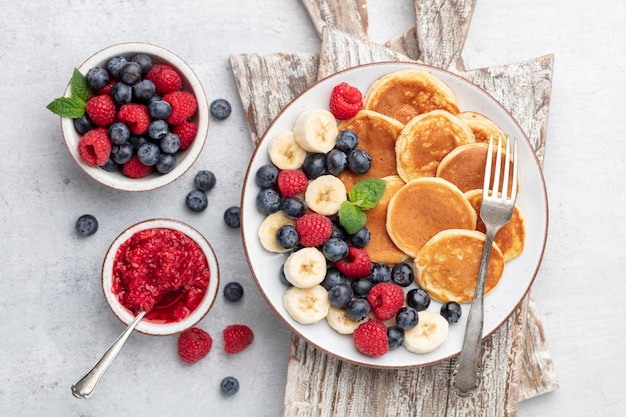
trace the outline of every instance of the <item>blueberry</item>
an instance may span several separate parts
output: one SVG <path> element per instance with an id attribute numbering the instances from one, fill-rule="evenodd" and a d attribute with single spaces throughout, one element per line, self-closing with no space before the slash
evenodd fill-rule
<path id="1" fill-rule="evenodd" d="M 141 145 L 137 151 L 138 158 L 144 165 L 151 166 L 155 165 L 158 160 L 160 153 L 159 147 L 155 144 L 151 142 L 146 142 Z"/>
<path id="2" fill-rule="evenodd" d="M 141 80 L 142 74 L 142 70 L 141 66 L 137 63 L 132 61 L 126 63 L 122 69 L 122 73 L 120 79 L 120 80 L 129 85 L 133 85 Z"/>
<path id="3" fill-rule="evenodd" d="M 419 318 L 418 315 L 418 311 L 412 307 L 402 307 L 396 315 L 396 323 L 399 328 L 405 331 L 414 328 L 418 323 Z"/>
<path id="4" fill-rule="evenodd" d="M 83 134 L 87 132 L 93 128 L 94 126 L 93 122 L 90 119 L 87 113 L 85 112 L 82 116 L 73 120 L 73 123 L 75 128 L 78 133 Z"/>
<path id="5" fill-rule="evenodd" d="M 345 241 L 349 240 L 348 239 L 348 234 L 345 229 L 341 225 L 337 219 L 332 220 L 332 229 L 331 236 L 329 237 L 334 237 L 339 238 Z"/>
<path id="6" fill-rule="evenodd" d="M 279 278 L 282 283 L 290 287 L 293 286 L 287 279 L 284 272 L 284 265 L 285 264 L 281 265 L 279 272 Z"/>
<path id="7" fill-rule="evenodd" d="M 298 243 L 299 238 L 296 230 L 293 225 L 288 224 L 282 226 L 278 228 L 275 235 L 276 241 L 278 245 L 285 249 L 293 249 Z"/>
<path id="8" fill-rule="evenodd" d="M 175 168 L 177 163 L 176 159 L 173 154 L 161 153 L 155 165 L 156 170 L 161 174 L 165 174 L 171 172 Z"/>
<path id="9" fill-rule="evenodd" d="M 129 142 L 121 144 L 117 145 L 117 144 L 112 146 L 111 154 L 110 156 L 113 161 L 118 164 L 123 164 L 127 162 L 131 159 L 134 152 L 133 145 Z"/>
<path id="10" fill-rule="evenodd" d="M 347 284 L 339 284 L 332 287 L 328 291 L 328 297 L 331 305 L 336 307 L 341 308 L 347 307 L 353 296 L 353 291 L 350 285 L 346 283 Z"/>
<path id="11" fill-rule="evenodd" d="M 387 336 L 390 350 L 394 350 L 401 346 L 403 342 L 404 337 L 404 333 L 399 327 L 395 326 L 391 326 L 387 328 Z"/>
<path id="12" fill-rule="evenodd" d="M 430 304 L 430 297 L 428 293 L 424 290 L 420 288 L 415 288 L 410 290 L 409 290 L 406 296 L 407 304 L 412 307 L 418 311 L 422 311 L 427 309 Z"/>
<path id="13" fill-rule="evenodd" d="M 441 306 L 440 313 L 449 323 L 456 323 L 460 318 L 462 314 L 462 309 L 459 303 L 452 301 L 448 301 Z"/>
<path id="14" fill-rule="evenodd" d="M 241 284 L 233 281 L 228 283 L 224 286 L 223 293 L 224 297 L 229 301 L 236 302 L 240 301 L 244 294 L 244 290 Z"/>
<path id="15" fill-rule="evenodd" d="M 117 56 L 110 59 L 106 64 L 106 68 L 110 76 L 116 79 L 120 79 L 124 65 L 128 62 L 127 59 L 121 56 Z"/>
<path id="16" fill-rule="evenodd" d="M 174 154 L 179 150 L 180 146 L 180 139 L 178 135 L 170 132 L 160 139 L 160 149 L 163 153 Z"/>
<path id="17" fill-rule="evenodd" d="M 369 243 L 370 239 L 370 232 L 367 227 L 363 226 L 362 228 L 349 237 L 349 242 L 354 246 L 358 248 L 363 248 Z"/>
<path id="18" fill-rule="evenodd" d="M 327 171 L 331 174 L 337 176 L 346 170 L 347 166 L 347 158 L 346 154 L 342 151 L 337 149 L 333 149 L 327 154 L 326 159 Z"/>
<path id="19" fill-rule="evenodd" d="M 358 174 L 365 174 L 370 170 L 371 166 L 371 156 L 364 150 L 360 149 L 356 149 L 349 152 L 347 159 L 348 161 L 348 167 L 353 173 Z"/>
<path id="20" fill-rule="evenodd" d="M 147 54 L 143 53 L 139 53 L 132 57 L 131 61 L 137 63 L 141 68 L 143 74 L 147 74 L 152 67 L 153 66 L 153 62 L 151 57 Z"/>
<path id="21" fill-rule="evenodd" d="M 108 172 L 116 172 L 120 171 L 120 165 L 115 162 L 110 156 L 107 160 L 104 165 L 100 166 L 100 168 Z"/>
<path id="22" fill-rule="evenodd" d="M 211 171 L 207 170 L 201 170 L 196 173 L 194 179 L 194 183 L 197 188 L 203 191 L 210 191 L 216 184 L 216 177 Z"/>
<path id="23" fill-rule="evenodd" d="M 223 120 L 229 117 L 231 113 L 231 105 L 227 100 L 223 99 L 215 99 L 210 105 L 210 114 L 215 118 L 219 120 Z"/>
<path id="24" fill-rule="evenodd" d="M 89 70 L 86 76 L 86 80 L 88 87 L 92 90 L 97 90 L 106 86 L 109 81 L 109 74 L 104 68 L 98 67 L 94 67 Z"/>
<path id="25" fill-rule="evenodd" d="M 172 110 L 171 104 L 166 101 L 162 100 L 153 100 L 148 105 L 148 109 L 150 117 L 154 120 L 164 120 L 171 114 Z"/>
<path id="26" fill-rule="evenodd" d="M 132 87 L 125 83 L 118 80 L 113 86 L 111 91 L 111 95 L 113 99 L 117 106 L 121 106 L 130 103 L 132 100 Z"/>
<path id="27" fill-rule="evenodd" d="M 364 298 L 355 298 L 348 303 L 346 310 L 348 315 L 351 319 L 356 321 L 360 321 L 364 319 L 370 314 L 371 308 L 369 302 Z"/>
<path id="28" fill-rule="evenodd" d="M 273 187 L 277 184 L 277 180 L 279 171 L 278 168 L 271 164 L 267 164 L 260 167 L 256 172 L 255 176 L 255 180 L 257 185 L 263 188 L 268 188 Z"/>
<path id="29" fill-rule="evenodd" d="M 118 122 L 114 122 L 116 123 L 111 124 L 108 131 L 109 138 L 114 145 L 120 145 L 129 142 L 131 134 L 129 129 L 124 123 Z"/>
<path id="30" fill-rule="evenodd" d="M 164 120 L 158 120 L 158 119 L 150 122 L 148 126 L 148 136 L 153 139 L 158 140 L 163 139 L 169 132 L 169 127 L 168 123 Z"/>
<path id="31" fill-rule="evenodd" d="M 412 266 L 408 263 L 401 262 L 393 266 L 392 271 L 392 281 L 394 282 L 402 287 L 406 287 L 410 285 L 414 280 L 414 274 Z"/>
<path id="32" fill-rule="evenodd" d="M 324 288 L 328 290 L 333 287 L 337 285 L 343 284 L 347 284 L 348 282 L 347 278 L 335 267 L 329 267 L 326 272 L 325 279 L 320 283 Z"/>
<path id="33" fill-rule="evenodd" d="M 187 194 L 185 202 L 188 209 L 195 212 L 200 212 L 206 209 L 208 205 L 208 201 L 207 196 L 203 191 L 199 190 L 192 190 Z"/>
<path id="34" fill-rule="evenodd" d="M 308 179 L 314 179 L 322 175 L 327 174 L 326 159 L 326 155 L 319 153 L 311 153 L 306 156 L 302 166 L 302 169 Z"/>
<path id="35" fill-rule="evenodd" d="M 362 298 L 366 298 L 371 289 L 375 284 L 371 279 L 367 278 L 361 278 L 350 282 L 355 296 Z"/>
<path id="36" fill-rule="evenodd" d="M 270 188 L 264 188 L 257 194 L 256 201 L 256 206 L 262 213 L 266 214 L 270 214 L 276 212 L 280 209 L 281 203 L 281 199 L 279 194 L 274 190 Z"/>
<path id="37" fill-rule="evenodd" d="M 337 137 L 336 144 L 336 148 L 346 153 L 348 153 L 353 150 L 357 147 L 359 141 L 358 136 L 355 131 L 349 129 L 340 131 Z"/>
<path id="38" fill-rule="evenodd" d="M 232 228 L 240 228 L 240 207 L 236 206 L 231 206 L 225 210 L 223 217 L 226 225 Z"/>
<path id="39" fill-rule="evenodd" d="M 222 394 L 229 396 L 235 395 L 239 389 L 239 381 L 234 377 L 230 376 L 223 379 L 220 384 L 220 390 Z"/>
<path id="40" fill-rule="evenodd" d="M 348 253 L 348 244 L 344 240 L 337 238 L 333 238 L 331 237 L 323 244 L 322 251 L 327 260 L 332 262 L 336 262 L 346 257 Z"/>
<path id="41" fill-rule="evenodd" d="M 140 135 L 135 135 L 131 134 L 130 140 L 133 145 L 134 149 L 137 150 L 145 143 L 149 142 L 149 140 L 146 136 Z"/>
<path id="42" fill-rule="evenodd" d="M 285 215 L 290 218 L 296 219 L 302 217 L 307 211 L 307 206 L 304 200 L 300 198 L 296 197 L 291 197 L 283 200 L 281 207 Z"/>
<path id="43" fill-rule="evenodd" d="M 90 236 L 97 232 L 98 226 L 98 221 L 94 216 L 89 214 L 85 214 L 80 216 L 77 220 L 75 226 L 77 232 L 82 236 Z"/>
<path id="44" fill-rule="evenodd" d="M 153 82 L 149 80 L 144 79 L 135 84 L 132 89 L 133 90 L 133 94 L 136 99 L 146 101 L 150 99 L 155 93 L 155 86 Z"/>
<path id="45" fill-rule="evenodd" d="M 370 277 L 374 283 L 388 282 L 391 281 L 391 268 L 387 263 L 377 262 L 372 264 L 370 275 Z"/>

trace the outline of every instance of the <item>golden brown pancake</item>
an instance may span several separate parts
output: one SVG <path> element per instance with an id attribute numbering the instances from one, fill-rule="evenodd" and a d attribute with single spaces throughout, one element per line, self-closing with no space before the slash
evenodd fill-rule
<path id="1" fill-rule="evenodd" d="M 454 114 L 459 112 L 459 102 L 453 91 L 443 82 L 431 74 L 425 71 L 409 69 L 392 72 L 385 75 L 376 80 L 367 91 L 364 100 L 364 108 L 381 113 L 405 123 L 417 115 L 429 112 L 436 109 L 442 109 Z"/>
<path id="2" fill-rule="evenodd" d="M 463 229 L 474 230 L 476 225 L 476 213 L 463 194 L 457 187 L 445 180 L 433 177 L 426 177 L 410 181 L 400 188 L 391 199 L 388 206 L 386 227 L 387 232 L 394 244 L 410 257 L 415 257 L 424 244 L 438 232 L 448 229 Z"/>
<path id="3" fill-rule="evenodd" d="M 494 240 L 503 254 L 505 263 L 519 256 L 523 251 L 525 239 L 525 220 L 519 208 L 515 206 L 511 220 L 501 228 L 495 236 Z M 485 233 L 486 229 L 484 223 L 480 217 L 480 208 L 482 200 L 482 190 L 470 190 L 464 194 L 477 213 L 477 219 L 476 230 Z"/>
<path id="4" fill-rule="evenodd" d="M 344 171 L 339 177 L 349 191 L 355 183 L 365 178 L 382 178 L 386 176 L 397 174 L 396 166 L 395 143 L 398 136 L 404 125 L 396 120 L 375 112 L 367 110 L 361 110 L 351 119 L 341 122 L 337 129 L 340 131 L 350 129 L 355 131 L 359 138 L 358 148 L 367 151 L 372 159 L 371 169 L 365 174 L 355 174 L 348 170 Z"/>
<path id="5" fill-rule="evenodd" d="M 496 123 L 482 114 L 470 111 L 465 111 L 457 114 L 457 116 L 467 124 L 473 132 L 476 140 L 476 142 L 486 143 L 488 144 L 491 136 L 494 140 L 494 144 L 497 144 L 498 137 L 502 137 L 504 139 L 502 143 L 503 149 L 506 147 L 506 136 L 504 132 Z"/>
<path id="6" fill-rule="evenodd" d="M 454 184 L 463 192 L 474 189 L 482 189 L 484 180 L 484 175 L 488 145 L 483 143 L 469 143 L 458 147 L 452 150 L 449 154 L 445 156 L 437 167 L 436 176 L 447 180 Z"/>
<path id="7" fill-rule="evenodd" d="M 396 155 L 397 171 L 401 178 L 406 182 L 422 177 L 435 177 L 438 166 L 442 159 L 458 146 L 475 141 L 473 134 L 467 125 L 454 115 L 444 110 L 436 110 L 417 116 L 407 123 L 402 130 L 396 142 L 395 151 Z"/>
<path id="8" fill-rule="evenodd" d="M 441 302 L 454 301 L 461 303 L 471 302 L 473 298 L 479 270 L 485 240 L 485 236 L 482 232 L 457 229 L 449 229 L 437 234 L 425 244 L 414 261 L 414 269 L 416 280 L 419 286 L 428 292 L 431 298 Z M 496 244 L 492 246 L 484 293 L 490 292 L 498 283 L 502 276 L 504 269 L 504 257 Z"/>
<path id="9" fill-rule="evenodd" d="M 370 209 L 365 211 L 367 218 L 366 226 L 370 232 L 370 240 L 366 248 L 370 258 L 374 262 L 382 262 L 390 264 L 396 264 L 407 260 L 408 256 L 395 245 L 389 236 L 386 229 L 387 210 L 389 202 L 393 196 L 405 183 L 399 176 L 396 175 L 383 178 L 386 182 L 385 192 L 377 205 Z"/>

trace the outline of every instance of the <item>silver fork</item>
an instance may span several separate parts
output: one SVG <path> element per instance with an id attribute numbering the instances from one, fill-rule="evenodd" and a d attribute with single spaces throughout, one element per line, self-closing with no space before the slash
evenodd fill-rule
<path id="1" fill-rule="evenodd" d="M 484 292 L 486 278 L 494 236 L 504 224 L 510 221 L 516 203 L 518 171 L 517 145 L 514 139 L 506 142 L 504 170 L 502 189 L 500 187 L 502 153 L 501 136 L 498 140 L 493 182 L 491 182 L 491 176 L 494 140 L 491 136 L 489 144 L 485 170 L 480 216 L 486 227 L 486 237 L 480 265 L 478 278 L 473 300 L 470 309 L 463 343 L 457 366 L 452 377 L 452 388 L 461 396 L 469 395 L 478 388 L 481 369 L 482 337 L 484 309 Z M 513 178 L 510 192 L 508 188 L 509 178 L 511 167 L 511 147 L 513 147 Z"/>

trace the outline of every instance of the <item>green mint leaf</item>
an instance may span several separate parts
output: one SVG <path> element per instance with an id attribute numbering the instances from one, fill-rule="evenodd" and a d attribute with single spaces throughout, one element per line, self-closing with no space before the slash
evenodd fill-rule
<path id="1" fill-rule="evenodd" d="M 364 212 L 360 208 L 349 201 L 344 201 L 341 205 L 338 213 L 339 217 L 339 222 L 344 228 L 348 234 L 354 234 L 364 226 L 366 222 L 367 218 Z"/>
<path id="2" fill-rule="evenodd" d="M 386 187 L 386 180 L 375 178 L 369 178 L 360 181 L 352 187 L 349 193 L 349 200 L 355 205 L 364 211 L 372 208 L 379 202 L 383 195 Z"/>
<path id="3" fill-rule="evenodd" d="M 91 91 L 87 84 L 85 76 L 84 76 L 75 68 L 72 75 L 71 84 L 71 97 L 79 99 L 85 102 L 88 100 L 91 95 Z"/>
<path id="4" fill-rule="evenodd" d="M 54 100 L 49 104 L 48 104 L 47 108 L 54 113 L 63 117 L 74 118 L 79 118 L 84 114 L 85 110 L 85 103 L 83 100 L 73 97 L 62 97 Z"/>

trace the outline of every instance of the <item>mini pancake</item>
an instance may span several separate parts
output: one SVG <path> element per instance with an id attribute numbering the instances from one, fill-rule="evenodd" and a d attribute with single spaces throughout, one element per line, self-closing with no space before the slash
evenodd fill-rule
<path id="1" fill-rule="evenodd" d="M 436 109 L 442 109 L 454 114 L 458 113 L 460 108 L 458 100 L 454 92 L 442 81 L 428 72 L 410 69 L 406 69 L 386 74 L 375 81 L 367 91 L 364 100 L 364 108 L 381 113 L 405 123 L 417 115 L 429 112 Z"/>
<path id="2" fill-rule="evenodd" d="M 476 226 L 476 212 L 459 189 L 448 181 L 433 177 L 426 177 L 410 181 L 400 188 L 391 199 L 388 206 L 386 227 L 388 235 L 397 247 L 411 257 L 415 257 L 425 243 L 440 231 L 448 229 L 463 229 L 474 230 Z"/>
<path id="3" fill-rule="evenodd" d="M 389 236 L 386 229 L 387 210 L 389 202 L 393 196 L 405 183 L 399 176 L 396 175 L 383 178 L 386 182 L 385 192 L 377 205 L 370 209 L 365 211 L 367 219 L 366 226 L 370 232 L 370 240 L 366 248 L 372 262 L 382 262 L 390 264 L 396 264 L 407 260 L 408 256 L 395 245 Z"/>
<path id="4" fill-rule="evenodd" d="M 511 220 L 501 228 L 495 236 L 494 241 L 498 246 L 503 254 L 505 262 L 508 262 L 520 255 L 523 251 L 525 239 L 525 220 L 518 206 L 516 205 L 513 212 Z M 480 217 L 480 208 L 482 200 L 482 190 L 470 190 L 464 194 L 477 213 L 477 221 L 476 230 L 485 233 L 486 229 L 484 223 Z"/>
<path id="5" fill-rule="evenodd" d="M 381 178 L 391 175 L 397 175 L 396 165 L 395 144 L 397 138 L 404 125 L 396 120 L 376 112 L 367 110 L 361 110 L 351 119 L 341 122 L 338 127 L 339 131 L 350 129 L 355 131 L 358 136 L 359 140 L 358 148 L 367 151 L 372 159 L 371 169 L 365 174 L 356 174 L 348 170 L 345 171 L 338 176 L 344 183 L 348 192 L 355 183 L 365 178 Z"/>
<path id="6" fill-rule="evenodd" d="M 425 244 L 414 261 L 415 278 L 418 285 L 429 293 L 430 297 L 440 302 L 455 301 L 459 303 L 467 303 L 472 301 L 476 285 L 486 235 L 477 231 L 450 229 L 437 234 Z M 484 293 L 488 293 L 500 282 L 504 269 L 504 262 L 503 255 L 497 245 L 492 246 Z"/>
<path id="7" fill-rule="evenodd" d="M 457 147 L 464 144 L 476 142 L 473 133 L 465 123 L 449 112 L 442 110 L 435 110 L 430 112 L 417 116 L 405 125 L 397 139 L 395 148 L 397 171 L 401 178 L 406 182 L 422 177 L 435 177 L 438 166 L 444 157 Z"/>
<path id="8" fill-rule="evenodd" d="M 465 111 L 457 114 L 457 116 L 467 124 L 473 132 L 476 140 L 476 142 L 485 143 L 489 143 L 490 136 L 494 138 L 494 143 L 497 143 L 497 138 L 500 137 L 506 139 L 506 135 L 502 129 L 493 121 L 482 114 L 470 111 Z M 503 149 L 506 145 L 506 140 L 502 143 Z"/>

